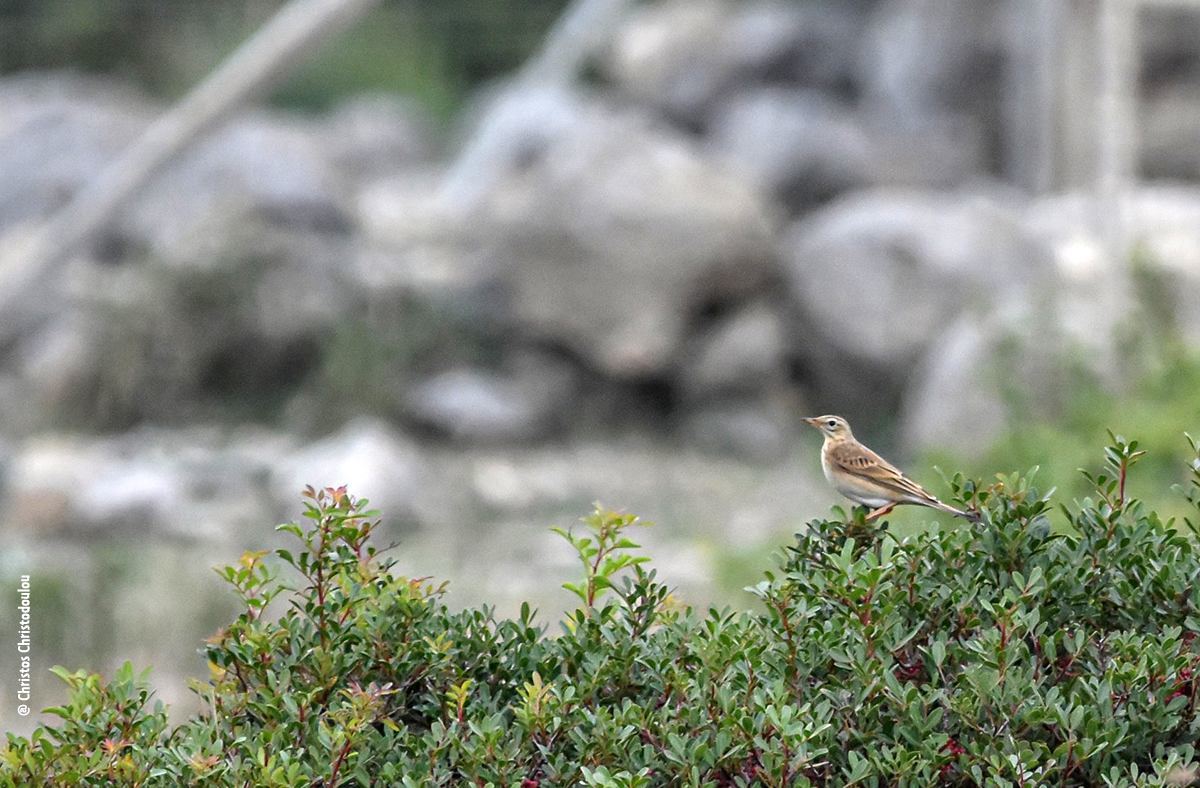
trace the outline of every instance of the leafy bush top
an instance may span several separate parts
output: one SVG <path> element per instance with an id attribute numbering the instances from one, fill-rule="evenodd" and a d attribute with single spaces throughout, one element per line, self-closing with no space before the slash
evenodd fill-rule
<path id="1" fill-rule="evenodd" d="M 1200 569 L 1197 541 L 1125 495 L 1126 472 L 1139 455 L 1135 445 L 1114 438 L 1104 473 L 1091 479 L 1097 494 L 1064 510 L 1070 527 L 1056 534 L 1049 526 L 1050 497 L 1015 475 L 988 486 L 956 476 L 952 484 L 957 502 L 983 512 L 984 523 L 898 539 L 864 524 L 861 510 L 845 521 L 812 521 L 754 592 L 762 601 L 761 613 L 681 609 L 626 536 L 637 518 L 596 509 L 583 535 L 567 533 L 586 572 L 571 588 L 583 603 L 551 636 L 526 607 L 515 620 L 498 620 L 490 609 L 449 611 L 432 582 L 397 577 L 369 543 L 375 516 L 342 490 L 307 491 L 308 526 L 286 525 L 301 548 L 249 555 L 223 573 L 245 605 L 245 612 L 205 647 L 213 676 L 194 685 L 207 710 L 173 729 L 129 666 L 107 684 L 95 676 L 58 670 L 71 689 L 59 724 L 9 739 L 0 759 L 0 786 L 51 786 L 550 786 L 1147 785 L 1190 781 L 1196 735 L 1200 621 L 1192 595 Z M 1200 502 L 1200 458 L 1187 497 Z"/>

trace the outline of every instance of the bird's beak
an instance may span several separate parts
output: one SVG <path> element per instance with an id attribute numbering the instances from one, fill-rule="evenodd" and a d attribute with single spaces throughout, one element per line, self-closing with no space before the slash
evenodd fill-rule
<path id="1" fill-rule="evenodd" d="M 803 421 L 815 427 L 819 425 L 819 419 L 816 417 L 808 417 L 803 419 Z"/>

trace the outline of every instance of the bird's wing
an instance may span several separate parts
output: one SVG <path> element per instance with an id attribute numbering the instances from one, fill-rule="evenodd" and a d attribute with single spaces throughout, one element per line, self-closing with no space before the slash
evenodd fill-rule
<path id="1" fill-rule="evenodd" d="M 938 502 L 935 496 L 926 491 L 918 484 L 907 477 L 898 469 L 871 450 L 860 444 L 846 443 L 830 449 L 829 456 L 833 463 L 844 471 L 866 482 L 883 487 L 899 495 L 911 497 L 920 501 Z"/>

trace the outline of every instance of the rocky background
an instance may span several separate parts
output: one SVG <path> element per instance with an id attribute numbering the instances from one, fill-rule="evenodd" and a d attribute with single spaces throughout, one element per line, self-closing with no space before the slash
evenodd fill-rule
<path id="1" fill-rule="evenodd" d="M 188 709 L 184 677 L 205 674 L 196 647 L 234 611 L 212 567 L 279 543 L 271 526 L 298 514 L 303 485 L 346 484 L 378 506 L 403 571 L 449 579 L 454 604 L 493 603 L 505 614 L 528 598 L 552 612 L 570 601 L 558 587 L 574 570 L 569 549 L 547 528 L 572 524 L 596 499 L 659 523 L 644 536 L 657 567 L 691 603 L 736 602 L 772 547 L 835 501 L 818 473 L 817 438 L 800 432 L 800 416 L 839 411 L 873 444 L 902 461 L 945 450 L 971 457 L 1030 412 L 1048 416 L 1078 370 L 1117 389 L 1127 384 L 1123 362 L 1148 315 L 1200 343 L 1200 12 L 1145 12 L 1140 39 L 1139 181 L 1127 192 L 1121 216 L 1138 264 L 1107 254 L 1104 206 L 1088 191 L 1031 192 L 1009 177 L 1023 151 L 1008 148 L 1009 57 L 1025 4 L 968 0 L 668 0 L 637 5 L 593 59 L 586 80 L 514 93 L 490 82 L 448 124 L 409 95 L 352 94 L 321 114 L 257 108 L 223 126 L 170 166 L 36 308 L 41 318 L 0 352 L 0 578 L 33 575 L 35 664 L 106 669 L 127 659 L 153 668 L 164 699 Z M 56 212 L 166 106 L 117 77 L 13 70 L 0 80 L 0 237 L 17 238 Z M 463 170 L 459 155 L 483 122 L 499 155 L 486 170 Z M 938 491 L 942 485 L 926 466 L 913 473 Z M 40 706 L 58 690 L 44 680 Z"/>

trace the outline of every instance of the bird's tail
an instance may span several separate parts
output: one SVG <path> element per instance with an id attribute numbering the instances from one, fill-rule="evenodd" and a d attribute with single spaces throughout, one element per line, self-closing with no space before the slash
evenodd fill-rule
<path id="1" fill-rule="evenodd" d="M 929 505 L 933 508 L 965 518 L 972 522 L 977 523 L 983 521 L 979 513 L 959 509 L 943 502 L 935 498 L 927 505 Z"/>

